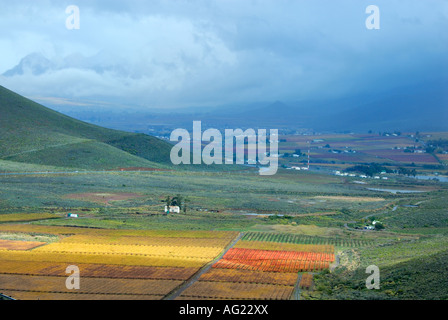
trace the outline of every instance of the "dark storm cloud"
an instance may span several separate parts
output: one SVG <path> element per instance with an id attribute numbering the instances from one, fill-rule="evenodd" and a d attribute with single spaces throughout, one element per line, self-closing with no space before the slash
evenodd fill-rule
<path id="1" fill-rule="evenodd" d="M 28 73 L 11 77 L 0 77 L 1 84 L 26 95 L 55 96 L 66 98 L 102 98 L 155 107 L 173 107 L 195 105 L 217 105 L 229 103 L 277 100 L 293 100 L 332 97 L 363 92 L 382 92 L 444 76 L 448 67 L 448 40 L 446 31 L 448 26 L 448 6 L 446 1 L 351 0 L 333 1 L 266 0 L 262 1 L 221 0 L 183 1 L 174 0 L 146 1 L 74 1 L 19 1 L 14 4 L 3 2 L 0 23 L 0 73 L 13 68 L 27 55 L 36 51 L 53 62 L 53 67 L 43 74 L 35 75 Z M 81 30 L 66 30 L 65 25 L 65 8 L 71 4 L 77 4 L 81 11 Z M 366 7 L 371 4 L 380 7 L 381 30 L 366 30 Z"/>

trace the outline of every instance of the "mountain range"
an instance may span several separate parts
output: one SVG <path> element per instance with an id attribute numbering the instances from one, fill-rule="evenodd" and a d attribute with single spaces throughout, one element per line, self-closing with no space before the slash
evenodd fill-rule
<path id="1" fill-rule="evenodd" d="M 89 169 L 116 169 L 124 167 L 139 167 L 166 168 L 171 165 L 169 154 L 172 146 L 166 142 L 148 135 L 132 133 L 104 128 L 77 120 L 45 107 L 5 88 L 0 85 L 0 160 L 70 168 Z"/>
<path id="2" fill-rule="evenodd" d="M 222 127 L 272 127 L 297 129 L 304 128 L 322 132 L 328 132 L 405 131 L 448 131 L 448 81 L 444 79 L 423 80 L 412 86 L 394 88 L 387 92 L 375 92 L 373 87 L 371 93 L 347 95 L 340 98 L 304 101 L 285 101 L 280 98 L 274 102 L 233 103 L 232 105 L 189 108 L 183 110 L 142 108 L 138 110 L 127 107 L 124 113 L 116 105 L 117 101 L 106 101 L 105 108 L 92 107 L 84 111 L 82 107 L 60 106 L 56 104 L 50 105 L 51 108 L 80 119 L 86 119 L 94 117 L 99 125 L 129 131 L 144 131 L 151 125 L 167 125 L 173 128 L 190 126 L 193 120 L 201 120 L 209 126 Z M 117 64 L 110 54 L 102 52 L 89 58 L 76 53 L 61 59 L 50 60 L 39 53 L 33 53 L 26 56 L 14 67 L 3 73 L 3 77 L 13 77 L 28 74 L 36 76 L 64 69 L 80 69 L 91 70 L 98 74 L 106 72 L 124 75 L 129 74 L 125 63 Z M 107 103 L 116 104 L 108 110 Z"/>

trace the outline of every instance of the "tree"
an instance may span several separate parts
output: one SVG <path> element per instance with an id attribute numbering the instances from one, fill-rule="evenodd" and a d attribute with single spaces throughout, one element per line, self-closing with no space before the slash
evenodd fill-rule
<path id="1" fill-rule="evenodd" d="M 429 146 L 427 147 L 426 148 L 426 153 L 435 153 L 433 152 L 437 149 L 433 146 Z"/>
<path id="2" fill-rule="evenodd" d="M 385 228 L 383 224 L 379 222 L 376 222 L 375 226 L 375 230 L 381 230 Z"/>
<path id="3" fill-rule="evenodd" d="M 171 196 L 167 196 L 165 202 L 166 202 L 166 206 L 168 207 L 171 206 L 171 201 L 172 201 L 170 197 Z"/>
<path id="4" fill-rule="evenodd" d="M 174 197 L 173 198 L 171 202 L 171 205 L 175 206 L 179 206 L 180 209 L 182 209 L 182 207 L 183 197 L 179 194 L 178 194 Z"/>

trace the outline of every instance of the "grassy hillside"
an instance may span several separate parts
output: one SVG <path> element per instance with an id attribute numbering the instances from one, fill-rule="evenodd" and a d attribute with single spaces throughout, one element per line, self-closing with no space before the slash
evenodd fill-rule
<path id="1" fill-rule="evenodd" d="M 341 266 L 332 273 L 319 274 L 315 278 L 316 290 L 305 296 L 311 299 L 340 299 L 344 300 L 359 299 L 379 299 L 383 300 L 394 299 L 404 300 L 409 299 L 415 300 L 426 299 L 448 299 L 448 288 L 446 282 L 448 252 L 446 248 L 448 238 L 439 236 L 433 236 L 413 241 L 400 241 L 384 246 L 375 246 L 346 251 L 341 254 Z M 380 270 L 380 290 L 367 290 L 366 285 L 366 279 L 371 274 L 366 274 L 366 268 L 370 265 L 377 265 Z"/>
<path id="2" fill-rule="evenodd" d="M 112 169 L 120 167 L 138 166 L 145 167 L 163 167 L 170 163 L 169 155 L 171 146 L 167 143 L 149 135 L 130 133 L 98 127 L 69 117 L 47 108 L 0 86 L 0 159 L 17 162 L 85 169 Z"/>

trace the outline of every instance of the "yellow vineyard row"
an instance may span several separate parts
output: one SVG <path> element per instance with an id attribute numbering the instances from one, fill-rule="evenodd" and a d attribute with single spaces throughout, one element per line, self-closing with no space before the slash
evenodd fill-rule
<path id="1" fill-rule="evenodd" d="M 75 235 L 67 237 L 61 240 L 60 243 L 84 243 L 97 244 L 120 245 L 130 245 L 153 246 L 181 246 L 204 247 L 218 247 L 223 248 L 231 241 L 224 238 L 211 239 L 213 238 L 197 238 L 153 237 L 123 236 L 98 236 L 81 234 L 83 235 Z"/>
<path id="2" fill-rule="evenodd" d="M 34 249 L 33 252 L 45 252 L 50 253 L 54 252 L 75 253 L 83 254 L 84 253 L 109 254 L 143 255 L 152 256 L 188 257 L 196 258 L 213 259 L 224 249 L 220 247 L 203 247 L 181 246 L 153 246 L 131 245 L 114 245 L 100 244 L 78 243 L 63 243 L 57 242 Z"/>
<path id="3" fill-rule="evenodd" d="M 254 241 L 249 241 L 241 240 L 233 247 L 236 248 L 250 249 L 267 250 L 294 251 L 303 252 L 326 253 L 334 253 L 334 245 L 324 245 L 302 244 L 282 243 L 276 242 Z"/>
<path id="4" fill-rule="evenodd" d="M 292 286 L 286 286 L 263 284 L 241 283 L 197 281 L 183 292 L 180 298 L 192 298 L 215 299 L 255 299 L 278 300 L 286 300 L 290 298 L 294 287 Z"/>
<path id="5" fill-rule="evenodd" d="M 49 219 L 61 217 L 54 214 L 46 213 L 18 213 L 16 214 L 0 214 L 0 222 L 11 222 L 28 221 L 45 219 Z"/>
<path id="6" fill-rule="evenodd" d="M 211 260 L 207 258 L 202 258 L 163 256 L 128 255 L 124 254 L 76 253 L 50 252 L 26 251 L 0 250 L 0 260 L 46 262 L 61 262 L 71 264 L 105 264 L 118 265 L 141 266 L 179 267 L 201 267 Z"/>

